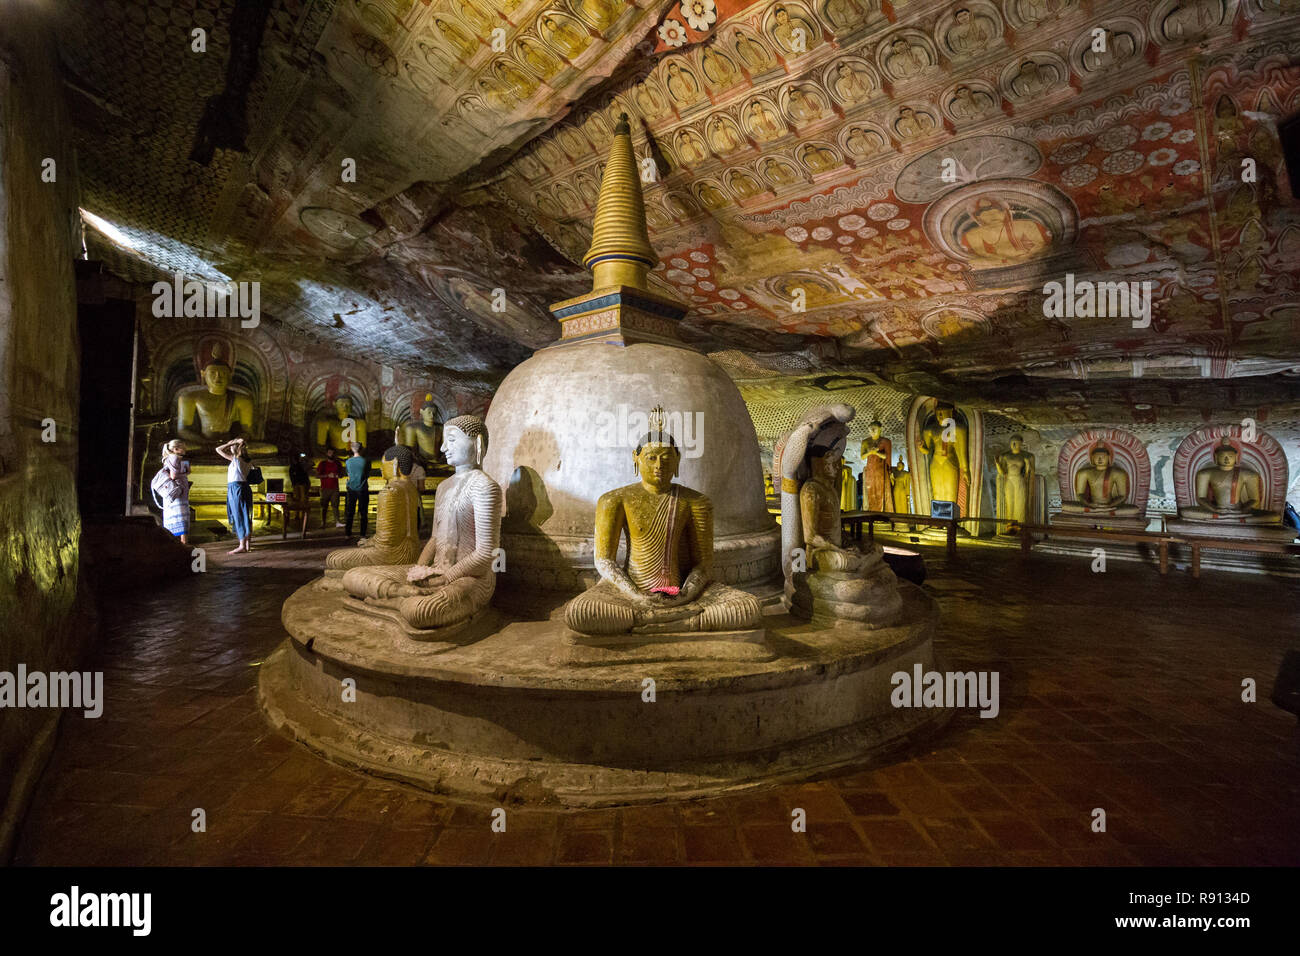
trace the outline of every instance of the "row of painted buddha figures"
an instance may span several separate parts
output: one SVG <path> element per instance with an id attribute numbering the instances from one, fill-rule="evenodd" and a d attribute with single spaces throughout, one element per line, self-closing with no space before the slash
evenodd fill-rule
<path id="1" fill-rule="evenodd" d="M 761 628 L 762 606 L 756 597 L 713 578 L 713 508 L 707 495 L 674 482 L 682 456 L 673 436 L 664 430 L 662 417 L 651 413 L 649 431 L 641 437 L 633 453 L 639 481 L 601 494 L 596 506 L 594 555 L 599 581 L 565 605 L 564 621 L 576 639 L 594 643 L 745 632 Z M 442 451 L 455 472 L 437 488 L 431 537 L 421 549 L 415 520 L 416 492 L 408 476 L 413 462 L 410 449 L 397 444 L 384 454 L 381 467 L 388 484 L 379 494 L 376 534 L 361 546 L 335 551 L 327 558 L 327 577 L 340 581 L 355 607 L 393 621 L 414 639 L 441 640 L 464 631 L 488 606 L 494 593 L 503 497 L 501 487 L 480 468 L 489 438 L 482 419 L 466 414 L 444 423 Z M 785 457 L 791 474 L 783 483 L 791 502 L 793 535 L 784 551 L 788 602 L 795 613 L 823 621 L 840 618 L 880 627 L 893 622 L 901 608 L 896 582 L 878 547 L 862 552 L 840 547 L 838 467 L 853 409 L 840 405 L 820 416 L 810 415 L 787 437 Z M 626 558 L 619 561 L 620 544 L 626 539 Z"/>

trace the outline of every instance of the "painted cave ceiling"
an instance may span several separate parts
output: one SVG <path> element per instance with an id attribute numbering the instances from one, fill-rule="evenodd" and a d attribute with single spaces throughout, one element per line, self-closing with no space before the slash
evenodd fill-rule
<path id="1" fill-rule="evenodd" d="M 73 102 L 85 208 L 121 231 L 114 240 L 88 228 L 90 254 L 131 279 L 179 269 L 199 277 L 260 281 L 268 319 L 389 364 L 490 384 L 558 332 L 545 306 L 591 287 L 583 268 L 603 161 L 619 113 L 630 114 L 643 175 L 657 286 L 690 304 L 684 337 L 717 357 L 738 380 L 800 383 L 829 373 L 1008 409 L 1024 421 L 1155 420 L 1263 407 L 1300 411 L 1300 213 L 1287 176 L 1277 127 L 1300 112 L 1300 0 L 1002 0 L 998 1 L 766 0 L 276 0 L 270 4 L 188 0 L 90 0 L 65 4 L 63 58 Z M 1151 326 L 1118 317 L 1044 315 L 1043 285 L 1075 279 L 1151 283 Z M 192 49 L 193 28 L 206 30 L 207 53 Z M 496 288 L 507 290 L 505 313 L 490 306 Z"/>

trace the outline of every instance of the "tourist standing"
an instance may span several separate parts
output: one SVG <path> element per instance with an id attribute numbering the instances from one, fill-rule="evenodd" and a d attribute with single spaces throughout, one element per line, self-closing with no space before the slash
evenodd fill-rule
<path id="1" fill-rule="evenodd" d="M 360 506 L 360 529 L 362 539 L 368 536 L 368 505 L 369 497 L 368 480 L 370 467 L 368 460 L 363 456 L 361 443 L 353 441 L 351 445 L 352 454 L 345 463 L 347 475 L 345 517 L 345 533 L 349 540 L 352 536 L 353 521 L 356 508 Z"/>
<path id="2" fill-rule="evenodd" d="M 163 446 L 162 459 L 162 469 L 170 483 L 164 482 L 165 492 L 156 498 L 163 511 L 163 527 L 178 538 L 182 544 L 188 544 L 188 534 L 190 522 L 189 483 L 187 476 L 190 470 L 190 463 L 183 459 L 187 449 L 185 443 L 179 439 L 172 439 Z"/>
<path id="3" fill-rule="evenodd" d="M 335 527 L 343 527 L 339 512 L 339 478 L 343 473 L 343 469 L 335 457 L 334 448 L 326 448 L 325 457 L 317 466 L 317 475 L 320 481 L 320 492 L 322 511 L 322 527 L 328 527 L 327 516 L 329 506 L 333 505 L 335 521 Z"/>
<path id="4" fill-rule="evenodd" d="M 249 480 L 252 463 L 243 438 L 237 438 L 218 446 L 215 452 L 229 461 L 227 506 L 229 523 L 239 542 L 238 546 L 228 553 L 233 554 L 251 551 L 252 513 L 252 492 Z"/>

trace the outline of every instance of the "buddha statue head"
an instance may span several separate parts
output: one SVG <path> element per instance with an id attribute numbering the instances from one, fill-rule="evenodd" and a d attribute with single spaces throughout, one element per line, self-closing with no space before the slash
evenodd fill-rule
<path id="1" fill-rule="evenodd" d="M 410 475 L 414 464 L 414 456 L 410 448 L 398 442 L 385 451 L 381 459 L 381 474 L 383 478 L 390 481 L 399 476 L 406 477 Z M 400 437 L 401 430 L 399 428 L 398 433 Z"/>
<path id="2" fill-rule="evenodd" d="M 1022 450 L 1024 441 L 1022 436 L 1018 434 L 1012 436 L 1009 440 L 1010 451 L 1014 454 L 1019 454 Z"/>
<path id="3" fill-rule="evenodd" d="M 341 421 L 352 416 L 353 402 L 351 397 L 347 395 L 339 395 L 334 400 L 333 405 L 338 418 Z"/>
<path id="4" fill-rule="evenodd" d="M 438 410 L 436 404 L 434 404 L 432 394 L 426 394 L 425 399 L 420 408 L 419 412 L 422 423 L 426 426 L 432 426 L 435 422 Z"/>
<path id="5" fill-rule="evenodd" d="M 1113 455 L 1109 446 L 1103 442 L 1097 442 L 1091 449 L 1089 456 L 1092 467 L 1099 471 L 1104 471 L 1110 467 L 1113 459 Z"/>
<path id="6" fill-rule="evenodd" d="M 869 435 L 872 440 L 877 440 L 881 437 L 882 423 L 877 419 L 869 423 L 868 427 Z"/>
<path id="7" fill-rule="evenodd" d="M 232 368 L 224 361 L 220 348 L 214 348 L 211 359 L 203 369 L 201 374 L 205 386 L 210 393 L 217 396 L 223 396 L 230 386 L 233 373 Z"/>
<path id="8" fill-rule="evenodd" d="M 1229 438 L 1224 437 L 1218 445 L 1213 449 L 1213 459 L 1218 467 L 1226 471 L 1236 468 L 1240 457 L 1240 452 L 1237 446 Z"/>
<path id="9" fill-rule="evenodd" d="M 482 420 L 475 415 L 460 415 L 444 423 L 442 451 L 448 463 L 458 470 L 479 468 L 488 446 L 488 432 Z"/>
<path id="10" fill-rule="evenodd" d="M 664 429 L 664 415 L 662 407 L 657 406 L 649 415 L 650 428 L 638 441 L 634 454 L 634 469 L 646 486 L 659 493 L 667 491 L 676 475 L 680 464 L 681 455 L 673 436 Z"/>
<path id="11" fill-rule="evenodd" d="M 847 440 L 848 426 L 837 421 L 824 428 L 813 440 L 808 450 L 808 461 L 813 478 L 820 477 L 835 481 L 840 477 L 840 468 Z"/>

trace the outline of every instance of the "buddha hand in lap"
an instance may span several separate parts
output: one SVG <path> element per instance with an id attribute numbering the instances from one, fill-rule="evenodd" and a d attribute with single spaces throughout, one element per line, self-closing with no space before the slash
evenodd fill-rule
<path id="1" fill-rule="evenodd" d="M 865 551 L 842 547 L 840 496 L 835 484 L 854 412 L 848 405 L 814 410 L 786 438 L 781 461 L 783 494 L 792 496 L 797 488 L 797 521 L 805 556 L 802 562 L 791 559 L 787 567 L 786 595 L 792 611 L 822 621 L 851 620 L 884 627 L 893 622 L 903 606 L 895 575 L 885 562 L 879 545 Z"/>
<path id="2" fill-rule="evenodd" d="M 1113 456 L 1108 446 L 1098 442 L 1090 452 L 1090 465 L 1082 468 L 1076 473 L 1074 481 L 1075 500 L 1062 500 L 1061 512 L 1077 514 L 1102 514 L 1123 517 L 1139 516 L 1140 508 L 1127 502 L 1129 491 L 1129 477 L 1123 470 L 1113 464 Z"/>
<path id="3" fill-rule="evenodd" d="M 414 456 L 410 448 L 395 444 L 385 452 L 381 461 L 381 473 L 388 483 L 379 493 L 377 502 L 376 533 L 363 545 L 331 551 L 326 560 L 327 571 L 341 571 L 353 568 L 381 565 L 412 564 L 420 554 L 417 517 L 418 493 L 409 476 L 414 463 Z"/>
<path id="4" fill-rule="evenodd" d="M 640 441 L 634 455 L 641 481 L 603 494 L 596 505 L 595 564 L 602 580 L 565 606 L 565 624 L 580 635 L 607 636 L 698 632 L 705 640 L 709 632 L 748 630 L 761 626 L 761 604 L 752 595 L 711 580 L 713 553 L 712 504 L 706 495 L 673 483 L 681 459 L 674 438 L 662 430 L 661 408 L 651 415 L 652 428 Z M 626 568 L 619 565 L 616 557 L 624 532 L 628 538 Z"/>
<path id="5" fill-rule="evenodd" d="M 493 563 L 498 544 L 503 500 L 501 489 L 480 467 L 489 437 L 481 419 L 466 414 L 445 423 L 442 451 L 456 472 L 439 485 L 435 500 L 432 535 L 415 563 L 351 568 L 342 579 L 348 593 L 363 602 L 395 612 L 410 631 L 431 631 L 430 637 L 460 627 L 487 607 L 496 587 Z"/>
<path id="6" fill-rule="evenodd" d="M 1214 450 L 1214 465 L 1200 469 L 1195 476 L 1195 489 L 1196 505 L 1180 509 L 1179 516 L 1187 520 L 1208 522 L 1221 521 L 1249 524 L 1280 524 L 1282 515 L 1260 508 L 1263 498 L 1263 487 L 1261 475 L 1253 469 L 1239 465 L 1240 452 L 1230 439 L 1224 438 Z"/>

